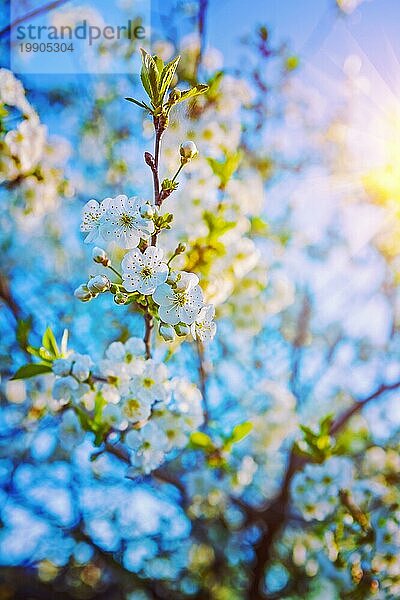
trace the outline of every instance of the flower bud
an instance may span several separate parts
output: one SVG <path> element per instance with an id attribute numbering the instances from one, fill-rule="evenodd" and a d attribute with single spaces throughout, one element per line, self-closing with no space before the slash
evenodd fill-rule
<path id="1" fill-rule="evenodd" d="M 110 264 L 110 260 L 106 252 L 101 248 L 97 246 L 93 248 L 92 253 L 92 258 L 95 263 L 97 263 L 101 264 L 107 268 Z"/>
<path id="2" fill-rule="evenodd" d="M 182 164 L 185 164 L 191 161 L 198 153 L 197 147 L 193 141 L 186 141 L 180 145 L 180 149 L 181 161 Z"/>
<path id="3" fill-rule="evenodd" d="M 190 327 L 186 324 L 182 323 L 178 323 L 178 324 L 174 326 L 175 331 L 178 336 L 181 337 L 188 335 L 190 332 Z"/>
<path id="4" fill-rule="evenodd" d="M 114 295 L 114 302 L 118 305 L 125 305 L 128 300 L 128 296 L 125 294 L 120 292 Z"/>
<path id="5" fill-rule="evenodd" d="M 88 280 L 87 286 L 90 292 L 95 294 L 104 292 L 110 289 L 111 283 L 109 279 L 104 275 L 98 275 Z"/>
<path id="6" fill-rule="evenodd" d="M 179 89 L 175 88 L 171 90 L 169 94 L 169 100 L 168 100 L 170 104 L 174 104 L 180 100 L 181 96 L 181 92 Z"/>
<path id="7" fill-rule="evenodd" d="M 74 296 L 78 299 L 84 302 L 90 301 L 93 297 L 92 293 L 91 293 L 86 284 L 81 284 L 74 292 Z"/>
<path id="8" fill-rule="evenodd" d="M 181 242 L 177 247 L 175 251 L 176 255 L 181 254 L 185 252 L 187 247 L 186 244 Z"/>
<path id="9" fill-rule="evenodd" d="M 147 219 L 151 219 L 154 215 L 154 208 L 149 204 L 144 204 L 140 209 L 140 214 L 142 218 Z"/>
<path id="10" fill-rule="evenodd" d="M 159 333 L 162 338 L 167 342 L 171 342 L 174 340 L 175 336 L 174 328 L 171 325 L 163 323 L 160 323 L 159 329 Z"/>
<path id="11" fill-rule="evenodd" d="M 175 283 L 174 287 L 177 292 L 184 292 L 192 288 L 199 283 L 199 279 L 195 274 L 182 271 L 182 272 L 178 273 L 178 278 L 176 283 Z"/>

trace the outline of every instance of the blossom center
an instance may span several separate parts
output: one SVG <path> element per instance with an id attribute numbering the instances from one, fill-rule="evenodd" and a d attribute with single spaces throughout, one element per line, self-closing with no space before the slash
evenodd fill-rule
<path id="1" fill-rule="evenodd" d="M 154 380 L 148 377 L 143 379 L 143 383 L 144 387 L 149 388 L 153 386 L 154 384 Z"/>
<path id="2" fill-rule="evenodd" d="M 176 301 L 179 307 L 182 307 L 186 305 L 188 300 L 188 294 L 185 292 L 181 292 L 176 295 Z"/>
<path id="3" fill-rule="evenodd" d="M 147 278 L 151 277 L 153 273 L 151 268 L 147 266 L 146 266 L 142 268 L 141 273 L 142 278 Z"/>
<path id="4" fill-rule="evenodd" d="M 138 409 L 140 408 L 140 403 L 137 399 L 133 398 L 127 401 L 125 408 L 125 414 L 129 417 L 133 417 Z"/>
<path id="5" fill-rule="evenodd" d="M 120 217 L 120 224 L 125 227 L 132 228 L 134 223 L 134 218 L 130 215 L 126 213 L 123 213 Z"/>

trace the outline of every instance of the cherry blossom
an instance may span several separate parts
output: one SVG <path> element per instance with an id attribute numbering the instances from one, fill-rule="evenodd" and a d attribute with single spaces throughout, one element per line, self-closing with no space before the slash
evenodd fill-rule
<path id="1" fill-rule="evenodd" d="M 168 274 L 168 267 L 166 263 L 162 261 L 164 254 L 163 250 L 150 245 L 143 253 L 138 249 L 133 250 L 126 254 L 121 264 L 123 272 L 123 284 L 125 289 L 130 292 L 138 291 L 143 294 L 152 294 L 158 286 L 166 281 Z"/>

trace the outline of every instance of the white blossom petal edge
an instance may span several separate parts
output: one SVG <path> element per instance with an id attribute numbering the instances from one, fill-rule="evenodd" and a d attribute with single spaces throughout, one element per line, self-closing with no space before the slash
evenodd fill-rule
<path id="1" fill-rule="evenodd" d="M 85 239 L 85 243 L 91 243 L 96 241 L 100 236 L 101 219 L 105 213 L 112 198 L 106 198 L 100 203 L 93 199 L 89 200 L 82 209 L 82 222 L 79 229 L 83 232 L 89 232 Z"/>
<path id="2" fill-rule="evenodd" d="M 215 308 L 212 304 L 204 305 L 200 311 L 195 321 L 191 326 L 191 332 L 194 339 L 198 339 L 202 342 L 206 342 L 210 341 L 214 338 L 217 328 L 216 324 L 213 320 L 215 315 Z"/>

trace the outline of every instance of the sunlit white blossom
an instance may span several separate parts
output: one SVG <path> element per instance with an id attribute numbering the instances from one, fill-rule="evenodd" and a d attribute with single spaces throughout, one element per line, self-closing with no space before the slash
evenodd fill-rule
<path id="1" fill-rule="evenodd" d="M 137 249 L 133 250 L 126 254 L 121 263 L 123 274 L 123 285 L 126 290 L 130 292 L 138 291 L 143 294 L 152 294 L 158 286 L 166 281 L 168 274 L 168 266 L 163 260 L 164 253 L 162 249 L 150 245 L 143 253 Z"/>
<path id="2" fill-rule="evenodd" d="M 168 447 L 168 441 L 164 432 L 154 422 L 149 422 L 144 427 L 139 430 L 132 430 L 127 433 L 125 440 L 128 447 L 132 450 L 131 461 L 133 465 L 141 470 L 145 473 L 149 473 L 160 465 L 164 459 L 165 453 Z"/>
<path id="3" fill-rule="evenodd" d="M 191 326 L 191 332 L 194 339 L 198 339 L 202 342 L 210 341 L 214 338 L 216 331 L 216 324 L 213 320 L 215 315 L 215 306 L 209 304 L 202 307 L 195 321 Z"/>
<path id="4" fill-rule="evenodd" d="M 107 208 L 107 212 L 102 216 L 101 223 L 101 231 L 105 240 L 116 242 L 118 246 L 127 249 L 137 247 L 141 238 L 146 239 L 154 232 L 154 224 L 153 220 L 142 217 L 141 212 L 142 207 L 149 203 L 145 200 L 134 197 L 129 198 L 125 195 L 120 195 L 110 200 Z"/>
<path id="5" fill-rule="evenodd" d="M 189 287 L 183 287 L 183 290 L 175 288 L 165 283 L 157 288 L 153 295 L 153 299 L 159 306 L 159 315 L 162 321 L 171 325 L 175 325 L 181 322 L 190 325 L 195 321 L 203 304 L 203 296 L 202 291 L 199 285 L 190 283 Z"/>
<path id="6" fill-rule="evenodd" d="M 144 370 L 138 375 L 133 375 L 130 386 L 130 392 L 139 398 L 145 400 L 149 400 L 153 402 L 157 400 L 160 401 L 165 400 L 167 396 L 166 381 L 167 383 L 168 372 L 166 366 L 162 363 L 158 363 L 151 359 L 150 359 L 145 362 Z"/>

